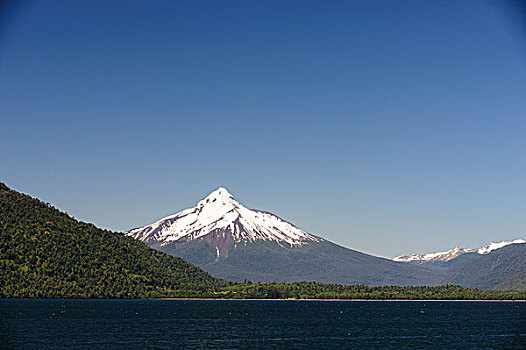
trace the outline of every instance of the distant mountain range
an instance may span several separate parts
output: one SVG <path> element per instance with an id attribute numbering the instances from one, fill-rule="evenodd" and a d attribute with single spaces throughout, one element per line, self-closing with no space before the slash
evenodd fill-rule
<path id="1" fill-rule="evenodd" d="M 451 284 L 457 284 L 481 289 L 514 290 L 526 290 L 526 244 L 511 244 L 486 254 L 468 253 L 447 262 L 445 266 L 448 272 L 448 278 L 447 282 Z"/>
<path id="2" fill-rule="evenodd" d="M 409 256 L 405 255 L 400 256 L 393 258 L 394 261 L 403 262 L 421 263 L 436 262 L 440 261 L 445 262 L 456 258 L 464 254 L 469 253 L 475 253 L 483 255 L 511 244 L 521 244 L 526 243 L 526 241 L 522 239 L 516 239 L 511 241 L 491 242 L 487 245 L 483 247 L 479 248 L 468 249 L 459 247 L 444 252 L 440 252 L 423 254 L 414 254 Z"/>
<path id="3" fill-rule="evenodd" d="M 187 260 L 215 276 L 236 281 L 250 280 L 263 282 L 272 281 L 313 281 L 329 283 L 383 285 L 437 285 L 453 282 L 468 287 L 500 288 L 507 285 L 516 288 L 526 288 L 526 275 L 518 273 L 509 274 L 507 278 L 493 276 L 513 264 L 513 272 L 526 264 L 526 258 L 519 254 L 526 246 L 521 239 L 510 242 L 492 243 L 480 249 L 469 249 L 457 248 L 447 252 L 399 257 L 391 260 L 373 256 L 337 245 L 320 237 L 307 233 L 294 225 L 270 213 L 244 207 L 224 188 L 219 188 L 197 203 L 195 207 L 187 209 L 146 226 L 130 230 L 126 234 L 143 242 L 151 247 Z M 518 246 L 517 251 L 513 250 L 514 259 L 503 259 L 508 245 Z M 501 257 L 497 260 L 492 260 L 496 253 Z M 472 271 L 468 275 L 462 271 Z"/>
<path id="4" fill-rule="evenodd" d="M 491 242 L 482 248 L 466 249 L 458 247 L 449 251 L 429 254 L 398 257 L 394 259 L 410 265 L 431 266 L 443 269 L 447 273 L 444 283 L 457 284 L 474 288 L 506 290 L 510 289 L 519 290 L 526 290 L 526 243 L 522 238 L 511 241 Z"/>

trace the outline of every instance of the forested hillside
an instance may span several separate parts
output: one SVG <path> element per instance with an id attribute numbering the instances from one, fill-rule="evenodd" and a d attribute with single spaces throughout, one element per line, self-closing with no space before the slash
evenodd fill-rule
<path id="1" fill-rule="evenodd" d="M 94 298 L 112 297 L 125 298 L 191 296 L 201 296 L 225 283 L 183 260 L 148 248 L 145 244 L 124 235 L 100 229 L 91 224 L 79 222 L 48 204 L 10 189 L 4 184 L 0 182 L 0 297 L 71 297 Z"/>

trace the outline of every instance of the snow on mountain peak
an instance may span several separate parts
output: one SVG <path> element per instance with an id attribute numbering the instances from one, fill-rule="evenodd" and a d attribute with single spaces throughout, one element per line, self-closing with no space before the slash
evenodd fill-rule
<path id="1" fill-rule="evenodd" d="M 233 196 L 224 187 L 220 187 L 198 202 L 195 207 L 184 210 L 178 213 L 164 218 L 150 225 L 130 230 L 126 234 L 151 245 L 164 246 L 168 244 L 178 242 L 182 243 L 211 235 L 215 235 L 214 242 L 220 237 L 236 242 L 245 241 L 269 241 L 284 242 L 292 246 L 305 244 L 310 241 L 318 242 L 323 240 L 306 232 L 272 214 L 247 208 L 235 200 Z"/>
<path id="2" fill-rule="evenodd" d="M 393 258 L 394 261 L 403 262 L 421 262 L 419 263 L 434 261 L 448 261 L 453 259 L 463 254 L 468 253 L 477 253 L 482 255 L 487 254 L 492 251 L 503 247 L 512 244 L 519 244 L 526 243 L 526 241 L 522 239 L 516 239 L 511 241 L 491 242 L 487 245 L 483 247 L 479 248 L 466 249 L 466 248 L 457 247 L 448 251 L 424 254 L 414 254 L 409 256 L 405 255 L 400 256 Z"/>
<path id="3" fill-rule="evenodd" d="M 207 201 L 207 200 L 211 201 L 219 199 L 224 201 L 228 200 L 233 199 L 233 196 L 229 193 L 227 189 L 223 187 L 219 187 L 219 188 L 212 192 L 206 197 L 201 201 Z"/>
<path id="4" fill-rule="evenodd" d="M 491 242 L 487 245 L 477 250 L 477 253 L 482 254 L 486 254 L 492 251 L 503 247 L 512 244 L 519 244 L 526 243 L 526 241 L 522 239 L 516 239 L 512 241 L 506 241 L 506 240 L 499 242 Z"/>

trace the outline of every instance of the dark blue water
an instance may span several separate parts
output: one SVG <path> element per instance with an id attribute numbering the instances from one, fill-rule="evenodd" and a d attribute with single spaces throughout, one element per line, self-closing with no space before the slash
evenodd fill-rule
<path id="1" fill-rule="evenodd" d="M 0 300 L 0 349 L 259 349 L 293 348 L 326 349 L 526 349 L 526 303 L 516 302 L 386 302 L 244 301 L 116 300 L 10 300 Z"/>

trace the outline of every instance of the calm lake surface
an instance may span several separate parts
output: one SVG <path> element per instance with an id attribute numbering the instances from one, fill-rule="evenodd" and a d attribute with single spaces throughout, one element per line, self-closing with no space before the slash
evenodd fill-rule
<path id="1" fill-rule="evenodd" d="M 526 302 L 393 302 L 324 301 L 237 301 L 169 300 L 25 300 L 0 300 L 0 349 L 181 349 L 268 349 L 285 348 L 336 349 L 526 349 Z"/>

